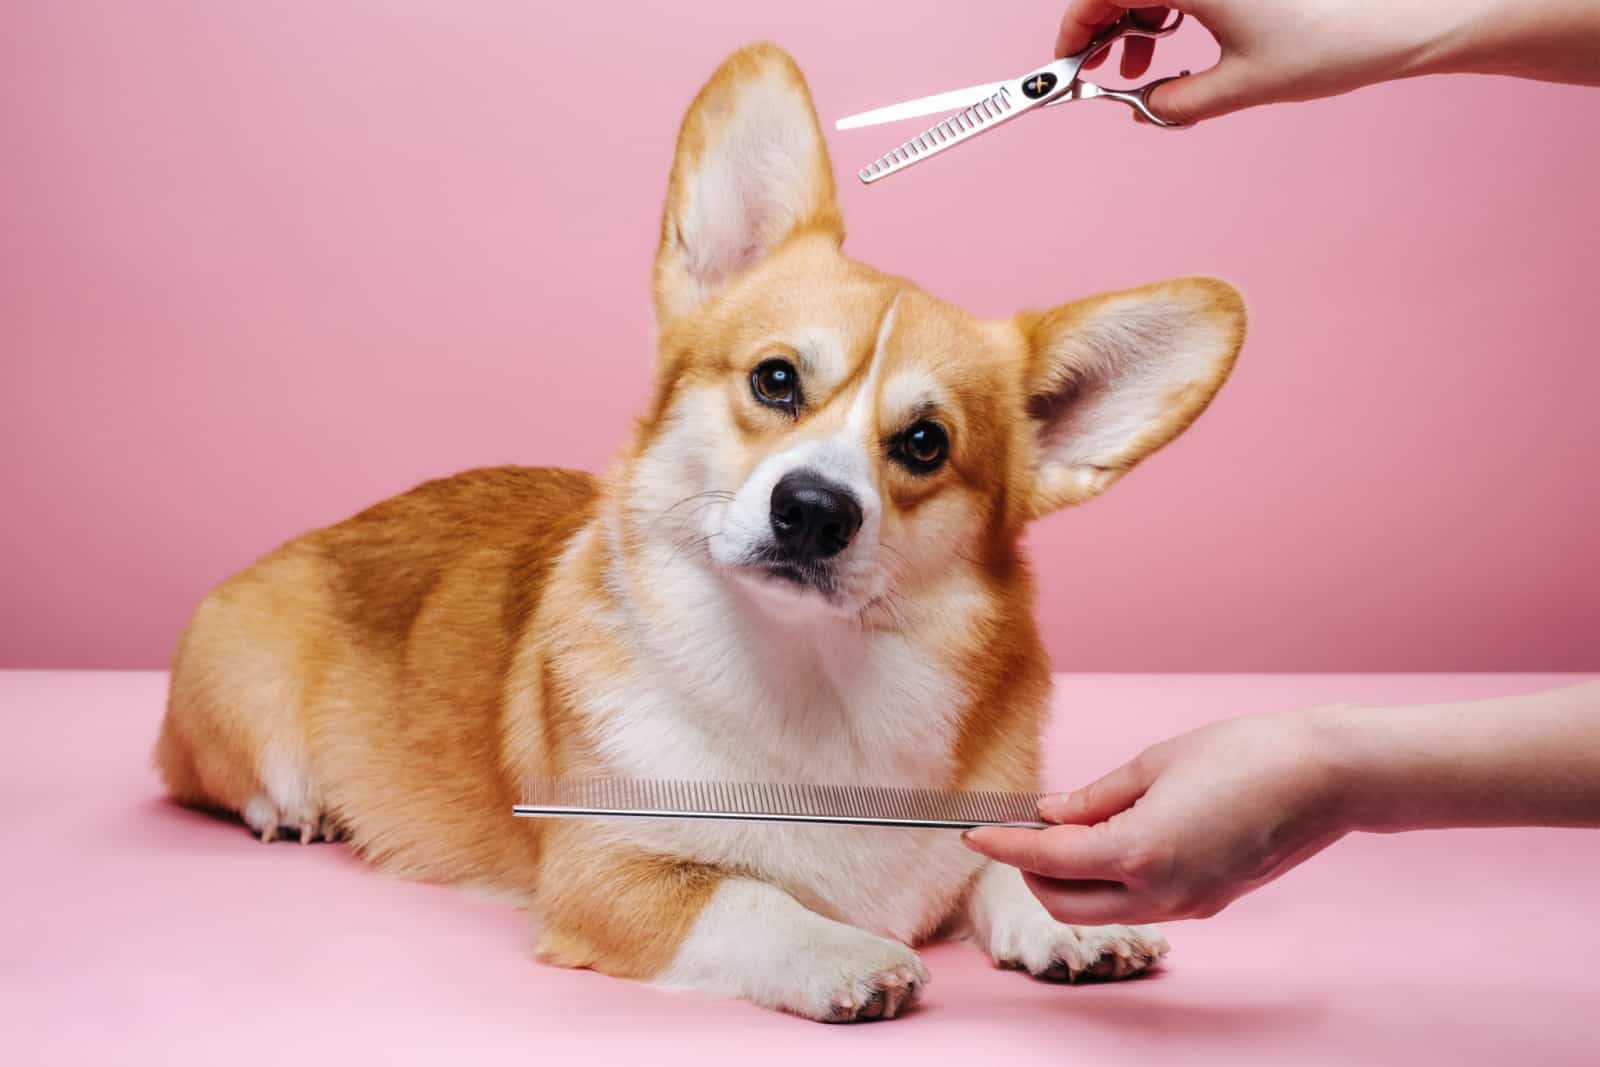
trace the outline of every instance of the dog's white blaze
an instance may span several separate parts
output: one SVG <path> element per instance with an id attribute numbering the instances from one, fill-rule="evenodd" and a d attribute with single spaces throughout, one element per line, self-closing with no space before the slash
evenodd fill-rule
<path id="1" fill-rule="evenodd" d="M 888 342 L 893 330 L 899 299 L 898 292 L 891 302 L 879 327 L 864 383 L 853 400 L 846 419 L 846 433 L 852 435 L 859 441 L 865 441 L 874 428 L 879 377 Z"/>

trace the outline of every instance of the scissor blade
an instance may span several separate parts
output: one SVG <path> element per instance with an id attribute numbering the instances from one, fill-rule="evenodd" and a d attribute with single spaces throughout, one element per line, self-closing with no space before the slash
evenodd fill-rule
<path id="1" fill-rule="evenodd" d="M 857 173 L 863 183 L 870 184 L 933 156 L 1031 110 L 1038 102 L 1038 98 L 1030 99 L 1023 91 L 1022 82 L 1005 82 L 991 95 L 952 115 L 885 154 Z"/>
<path id="2" fill-rule="evenodd" d="M 997 92 L 1007 82 L 994 82 L 927 96 L 847 116 L 836 121 L 835 130 L 845 130 L 882 124 L 939 112 L 952 111 L 967 107 Z"/>

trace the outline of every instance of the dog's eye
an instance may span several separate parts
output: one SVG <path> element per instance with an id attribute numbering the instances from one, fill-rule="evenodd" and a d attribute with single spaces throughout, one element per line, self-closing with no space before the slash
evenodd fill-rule
<path id="1" fill-rule="evenodd" d="M 946 432 L 939 424 L 925 420 L 913 424 L 897 438 L 891 450 L 893 457 L 914 473 L 929 474 L 942 465 L 948 455 L 949 441 Z"/>
<path id="2" fill-rule="evenodd" d="M 781 409 L 793 414 L 799 405 L 801 397 L 797 370 L 787 359 L 771 358 L 760 363 L 751 373 L 751 383 L 752 393 L 758 401 L 768 406 Z"/>

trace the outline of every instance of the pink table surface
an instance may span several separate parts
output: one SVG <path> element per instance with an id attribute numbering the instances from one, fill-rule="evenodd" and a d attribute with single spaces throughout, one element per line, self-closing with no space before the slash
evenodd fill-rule
<path id="1" fill-rule="evenodd" d="M 146 760 L 165 694 L 162 673 L 0 673 L 0 714 L 7 728 L 0 793 L 0 833 L 8 857 L 0 887 L 0 1054 L 7 1063 L 548 1063 L 567 1055 L 658 1064 L 970 1061 L 1034 1063 L 1600 1063 L 1600 855 L 1600 835 L 1574 831 L 1468 831 L 1351 839 L 1212 920 L 1167 927 L 1175 950 L 1164 973 L 1131 983 L 1064 988 L 996 971 L 966 945 L 937 945 L 925 952 L 935 979 L 920 1010 L 894 1023 L 835 1028 L 717 1000 L 543 966 L 529 959 L 526 920 L 510 907 L 459 891 L 379 877 L 339 846 L 261 845 L 239 827 L 165 804 Z M 1068 785 L 1108 767 L 1149 741 L 1209 718 L 1339 699 L 1392 702 L 1490 695 L 1557 685 L 1576 677 L 1519 675 L 1305 676 L 1063 676 L 1050 746 L 1050 781 Z"/>

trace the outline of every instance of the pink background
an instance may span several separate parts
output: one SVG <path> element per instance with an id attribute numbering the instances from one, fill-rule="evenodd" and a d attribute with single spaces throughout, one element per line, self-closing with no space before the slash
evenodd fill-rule
<path id="1" fill-rule="evenodd" d="M 638 1064 L 650 1067 L 900 1065 L 1276 1067 L 1595 1066 L 1600 995 L 1600 925 L 1593 916 L 1600 853 L 1582 830 L 1521 829 L 1353 836 L 1207 921 L 1167 924 L 1173 954 L 1150 978 L 1106 985 L 1049 985 L 995 969 L 972 947 L 944 942 L 922 952 L 934 978 L 919 1008 L 892 1023 L 829 1028 L 748 1006 L 533 963 L 527 916 L 483 895 L 380 876 L 340 845 L 260 844 L 242 825 L 170 805 L 142 759 L 163 710 L 165 673 L 0 672 L 0 720 L 28 718 L 0 750 L 8 803 L 0 804 L 0 837 L 19 861 L 0 880 L 0 1027 L 10 1062 L 26 1065 L 256 1065 Z M 1046 782 L 1064 786 L 1088 780 L 1155 739 L 1218 717 L 1348 699 L 1380 704 L 1469 699 L 1571 685 L 1579 678 L 1544 675 L 1339 676 L 1061 676 L 1046 751 Z"/>
<path id="2" fill-rule="evenodd" d="M 602 467 L 642 405 L 650 354 L 648 268 L 673 137 L 683 106 L 726 51 L 763 36 L 789 47 L 808 72 L 823 117 L 1017 72 L 1047 55 L 1061 3 L 589 4 L 18 2 L 0 5 L 0 508 L 0 666 L 157 666 L 202 590 L 278 542 L 428 477 L 488 462 Z M 1386 86 L 1337 100 L 1249 113 L 1180 135 L 1134 127 L 1123 108 L 1089 103 L 1025 122 L 869 190 L 848 176 L 903 132 L 898 128 L 831 135 L 855 255 L 988 315 L 1189 271 L 1222 274 L 1247 291 L 1253 329 L 1235 379 L 1189 436 L 1099 502 L 1043 524 L 1034 538 L 1055 662 L 1069 670 L 1593 670 L 1600 667 L 1600 567 L 1594 566 L 1600 458 L 1593 422 L 1600 367 L 1590 330 L 1600 267 L 1600 92 L 1457 77 Z M 1196 27 L 1158 54 L 1158 73 L 1205 62 L 1212 44 Z"/>

